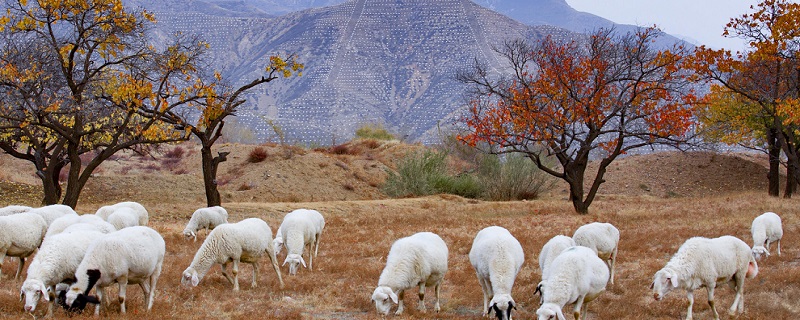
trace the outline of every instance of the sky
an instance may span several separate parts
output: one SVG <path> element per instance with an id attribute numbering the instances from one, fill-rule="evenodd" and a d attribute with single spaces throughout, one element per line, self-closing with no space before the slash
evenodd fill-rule
<path id="1" fill-rule="evenodd" d="M 617 23 L 645 26 L 651 26 L 655 24 L 665 32 L 697 44 L 702 44 L 717 49 L 723 48 L 735 51 L 740 51 L 746 48 L 746 41 L 736 38 L 727 38 L 722 36 L 724 26 L 734 17 L 753 12 L 749 7 L 760 2 L 755 0 L 566 0 L 568 4 L 577 10 L 594 14 Z"/>

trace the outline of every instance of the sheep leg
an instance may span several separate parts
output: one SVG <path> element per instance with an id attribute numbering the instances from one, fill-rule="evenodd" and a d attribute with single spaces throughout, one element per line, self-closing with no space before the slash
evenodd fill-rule
<path id="1" fill-rule="evenodd" d="M 233 260 L 233 265 L 232 269 L 234 289 L 232 290 L 237 291 L 241 288 L 239 288 L 238 279 L 238 260 Z"/>
<path id="2" fill-rule="evenodd" d="M 483 295 L 483 313 L 482 313 L 485 317 L 488 313 L 488 305 L 489 299 L 492 295 L 491 291 L 492 291 L 491 287 L 488 282 L 488 279 L 485 279 L 478 274 L 478 279 L 482 289 Z"/>
<path id="3" fill-rule="evenodd" d="M 781 240 L 779 239 L 775 242 L 777 242 L 777 251 L 779 257 L 781 254 Z"/>
<path id="4" fill-rule="evenodd" d="M 442 281 L 441 280 L 435 284 L 435 297 L 436 299 L 434 309 L 437 314 L 440 310 L 440 302 L 439 304 L 440 296 L 440 290 Z"/>
<path id="5" fill-rule="evenodd" d="M 314 244 L 315 249 L 314 252 L 314 256 L 317 256 L 318 252 L 319 244 L 321 235 L 321 231 L 320 233 L 316 234 L 315 241 L 315 246 Z"/>
<path id="6" fill-rule="evenodd" d="M 744 299 L 743 294 L 743 290 L 745 275 L 743 274 L 741 275 L 737 274 L 734 279 L 735 281 L 735 286 L 736 294 L 733 303 L 730 308 L 728 313 L 732 316 L 737 312 L 743 312 L 743 301 Z"/>
<path id="7" fill-rule="evenodd" d="M 687 290 L 688 307 L 687 312 L 686 320 L 691 320 L 693 319 L 692 315 L 693 301 L 694 303 L 693 291 L 689 290 Z"/>
<path id="8" fill-rule="evenodd" d="M 274 270 L 278 278 L 280 284 L 280 288 L 283 289 L 284 285 L 281 274 L 280 269 L 278 265 L 276 254 L 273 247 L 268 245 L 266 251 L 267 249 L 268 256 L 272 264 Z"/>
<path id="9" fill-rule="evenodd" d="M 397 315 L 401 315 L 403 313 L 404 309 L 404 290 L 400 290 L 398 293 L 398 308 L 395 314 Z"/>
<path id="10" fill-rule="evenodd" d="M 314 242 L 317 240 L 312 240 L 308 245 L 308 255 L 309 259 L 308 268 L 309 270 L 313 270 L 313 254 L 312 254 L 314 247 L 313 249 Z"/>
<path id="11" fill-rule="evenodd" d="M 226 263 L 221 264 L 221 268 L 223 276 L 228 280 L 230 284 L 234 284 L 234 280 L 233 279 L 227 272 L 227 268 L 228 262 L 224 262 Z"/>
<path id="12" fill-rule="evenodd" d="M 581 312 L 583 305 L 585 297 L 586 296 L 579 296 L 575 302 L 573 311 L 574 319 L 577 320 L 581 319 Z"/>
<path id="13" fill-rule="evenodd" d="M 127 279 L 126 277 L 122 277 L 122 278 L 118 280 L 119 286 L 119 295 L 118 299 L 120 303 L 120 310 L 122 314 L 126 314 L 126 308 L 125 303 L 126 297 Z"/>
<path id="14" fill-rule="evenodd" d="M 19 279 L 19 276 L 22 274 L 23 268 L 25 264 L 25 258 L 23 257 L 19 257 L 19 262 L 16 274 L 15 275 L 15 280 Z"/>
<path id="15" fill-rule="evenodd" d="M 710 307 L 713 312 L 715 320 L 719 320 L 719 315 L 715 307 L 714 298 L 714 294 L 715 284 L 714 284 L 707 286 L 708 298 L 708 303 Z"/>
<path id="16" fill-rule="evenodd" d="M 6 256 L 6 251 L 2 251 L 4 252 L 0 253 L 0 278 L 2 278 L 2 267 L 4 260 Z"/>
<path id="17" fill-rule="evenodd" d="M 617 257 L 618 249 L 619 245 L 617 244 L 610 258 L 610 263 L 609 267 L 610 273 L 610 283 L 614 285 L 615 266 L 615 262 Z"/>
<path id="18" fill-rule="evenodd" d="M 97 286 L 96 289 L 96 293 L 98 297 L 98 302 L 96 306 L 95 307 L 95 316 L 99 316 L 100 311 L 101 307 L 104 303 L 104 298 L 105 296 L 103 287 Z M 108 305 L 108 301 L 105 301 L 106 305 Z"/>
<path id="19" fill-rule="evenodd" d="M 257 262 L 253 262 L 255 263 L 252 263 L 253 267 L 253 272 L 251 286 L 252 288 L 256 288 L 257 286 L 257 280 L 259 268 L 259 264 Z"/>
<path id="20" fill-rule="evenodd" d="M 419 303 L 418 310 L 425 312 L 426 308 L 424 303 L 425 289 L 425 283 L 424 281 L 419 284 L 419 291 L 418 295 L 419 299 Z"/>

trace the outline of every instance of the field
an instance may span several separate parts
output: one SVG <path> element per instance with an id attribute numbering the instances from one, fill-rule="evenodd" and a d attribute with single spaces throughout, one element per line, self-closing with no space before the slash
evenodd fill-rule
<path id="1" fill-rule="evenodd" d="M 128 289 L 128 315 L 120 315 L 117 303 L 101 315 L 121 319 L 205 318 L 226 319 L 379 319 L 370 300 L 392 241 L 423 230 L 438 233 L 450 247 L 449 268 L 443 286 L 440 313 L 433 313 L 433 289 L 426 294 L 427 314 L 417 311 L 414 290 L 405 296 L 406 314 L 396 319 L 481 319 L 482 292 L 467 257 L 474 235 L 485 226 L 498 225 L 508 228 L 520 241 L 527 257 L 514 285 L 513 296 L 518 304 L 515 319 L 534 319 L 539 297 L 532 294 L 540 278 L 537 254 L 545 242 L 557 234 L 571 235 L 578 226 L 593 221 L 609 222 L 620 228 L 621 238 L 615 284 L 589 305 L 589 319 L 675 319 L 685 316 L 686 292 L 674 291 L 661 301 L 655 301 L 648 289 L 654 275 L 688 237 L 733 235 L 751 243 L 749 229 L 752 218 L 766 211 L 775 211 L 784 219 L 783 255 L 774 254 L 759 263 L 759 276 L 745 282 L 745 313 L 737 319 L 800 319 L 800 238 L 797 234 L 800 215 L 800 200 L 766 197 L 764 160 L 754 156 L 702 154 L 663 154 L 628 157 L 610 169 L 607 186 L 590 209 L 591 215 L 576 215 L 565 198 L 562 185 L 539 201 L 488 202 L 444 195 L 405 199 L 387 199 L 378 192 L 384 168 L 391 166 L 399 151 L 394 147 L 379 147 L 352 154 L 333 154 L 300 150 L 288 151 L 268 146 L 269 159 L 258 164 L 244 161 L 251 146 L 226 146 L 237 156 L 222 165 L 220 173 L 229 180 L 222 188 L 224 205 L 231 214 L 230 221 L 259 216 L 275 230 L 286 212 L 299 208 L 317 209 L 326 217 L 326 226 L 313 270 L 303 269 L 295 276 L 288 275 L 287 266 L 281 269 L 286 288 L 280 289 L 267 259 L 262 260 L 258 287 L 250 288 L 251 265 L 240 265 L 240 292 L 234 292 L 215 266 L 195 289 L 180 286 L 180 273 L 188 266 L 206 234 L 201 231 L 198 242 L 185 241 L 180 233 L 193 210 L 205 205 L 197 169 L 197 156 L 188 145 L 179 163 L 167 167 L 162 160 L 120 158 L 105 166 L 88 187 L 76 211 L 90 213 L 102 205 L 125 200 L 141 201 L 150 211 L 151 225 L 165 237 L 168 251 L 153 310 L 144 313 L 141 290 L 136 285 Z M 2 205 L 17 203 L 35 205 L 38 200 L 35 183 L 18 162 L 0 157 Z M 27 318 L 17 295 L 23 279 L 12 279 L 18 261 L 6 258 L 0 283 L 0 318 Z M 731 289 L 722 285 L 716 293 L 717 310 L 725 320 L 734 295 Z M 695 292 L 694 316 L 699 319 L 712 318 L 703 289 Z M 39 303 L 34 318 L 44 315 L 44 303 Z M 74 318 L 91 318 L 88 313 Z M 285 252 L 277 258 L 282 264 Z M 66 316 L 59 310 L 56 317 Z"/>

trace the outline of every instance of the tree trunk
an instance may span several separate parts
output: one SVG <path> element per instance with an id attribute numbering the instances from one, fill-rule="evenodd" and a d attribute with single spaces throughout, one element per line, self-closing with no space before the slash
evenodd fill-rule
<path id="1" fill-rule="evenodd" d="M 586 166 L 575 165 L 575 161 L 573 164 L 564 168 L 566 177 L 565 181 L 569 183 L 569 191 L 570 193 L 569 198 L 573 205 L 574 210 L 579 214 L 589 214 L 588 210 L 591 200 L 587 201 L 584 201 L 584 177 Z"/>
<path id="2" fill-rule="evenodd" d="M 202 162 L 202 167 L 204 183 L 207 200 L 207 206 L 221 206 L 221 199 L 216 178 L 219 163 L 226 161 L 227 159 L 228 152 L 220 152 L 215 158 L 212 154 L 211 147 L 204 145 L 201 150 Z"/>
<path id="3" fill-rule="evenodd" d="M 792 197 L 793 193 L 796 189 L 797 185 L 797 181 L 795 177 L 797 168 L 793 165 L 789 164 L 787 166 L 787 170 L 786 183 L 784 193 L 784 198 L 788 199 Z"/>
<path id="4" fill-rule="evenodd" d="M 768 175 L 768 192 L 769 196 L 778 197 L 780 193 L 780 160 L 781 146 L 778 144 L 777 129 L 771 128 L 767 130 L 769 170 Z"/>
<path id="5" fill-rule="evenodd" d="M 37 171 L 37 176 L 39 176 L 42 182 L 43 189 L 43 193 L 42 205 L 48 205 L 57 204 L 60 199 L 61 199 L 62 191 L 58 178 L 60 174 L 61 170 L 60 168 L 57 170 L 43 170 Z"/>

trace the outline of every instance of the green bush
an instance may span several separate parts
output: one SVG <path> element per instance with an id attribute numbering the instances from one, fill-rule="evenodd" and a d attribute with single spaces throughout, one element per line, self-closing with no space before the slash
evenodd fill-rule
<path id="1" fill-rule="evenodd" d="M 393 140 L 394 136 L 387 131 L 382 125 L 365 125 L 358 128 L 355 133 L 356 137 L 363 139 L 388 140 Z"/>
<path id="2" fill-rule="evenodd" d="M 477 172 L 484 192 L 482 197 L 488 200 L 502 201 L 511 200 L 535 199 L 553 188 L 556 180 L 551 176 L 538 168 L 533 161 L 522 154 L 512 153 L 502 157 L 495 155 L 485 155 L 481 160 Z"/>
<path id="3" fill-rule="evenodd" d="M 435 185 L 441 184 L 441 180 L 446 179 L 447 171 L 446 160 L 447 154 L 442 152 L 429 151 L 410 153 L 400 161 L 396 172 L 388 172 L 388 176 L 386 182 L 383 187 L 384 192 L 388 195 L 394 197 L 403 197 L 429 195 L 437 192 Z"/>

